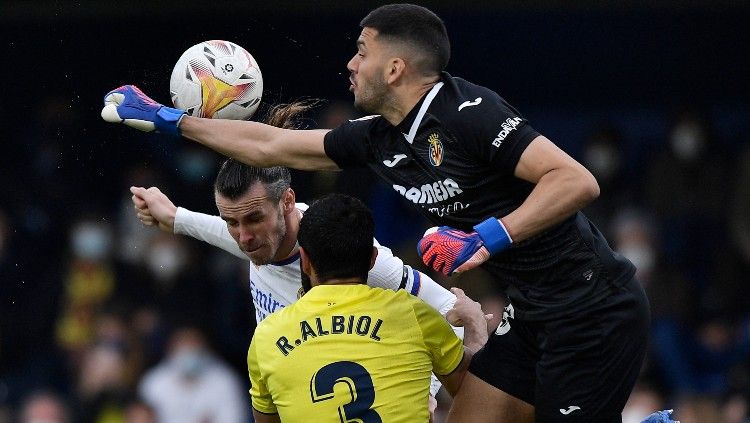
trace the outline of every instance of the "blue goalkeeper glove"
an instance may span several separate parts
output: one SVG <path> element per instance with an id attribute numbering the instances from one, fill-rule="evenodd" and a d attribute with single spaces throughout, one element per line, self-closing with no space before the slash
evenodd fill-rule
<path id="1" fill-rule="evenodd" d="M 156 131 L 176 136 L 180 135 L 178 127 L 180 121 L 185 114 L 183 110 L 167 107 L 155 101 L 143 93 L 140 89 L 133 85 L 124 85 L 108 93 L 104 98 L 104 107 L 101 113 L 102 118 L 106 121 L 116 123 L 122 123 L 145 132 Z"/>
<path id="2" fill-rule="evenodd" d="M 671 417 L 673 410 L 669 409 L 671 410 L 666 410 L 655 412 L 650 415 L 640 423 L 679 423 L 679 421 L 672 420 Z"/>
<path id="3" fill-rule="evenodd" d="M 504 226 L 498 219 L 490 218 L 473 227 L 476 231 L 468 233 L 446 226 L 428 229 L 423 237 L 419 242 L 417 248 L 419 254 L 426 265 L 437 271 L 447 275 L 468 270 L 478 266 L 488 260 L 490 256 L 506 249 L 511 245 L 512 241 L 508 232 Z"/>

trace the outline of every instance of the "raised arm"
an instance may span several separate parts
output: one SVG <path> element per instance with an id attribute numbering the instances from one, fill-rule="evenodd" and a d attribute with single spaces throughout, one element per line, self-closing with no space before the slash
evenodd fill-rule
<path id="1" fill-rule="evenodd" d="M 183 110 L 167 107 L 153 100 L 133 85 L 125 85 L 107 93 L 101 115 L 106 122 L 122 123 L 143 131 L 156 131 L 176 136 L 181 135 L 246 164 L 262 167 L 280 165 L 303 170 L 334 170 L 338 167 L 326 154 L 324 148 L 324 136 L 327 130 L 297 130 L 283 129 L 256 122 L 207 119 L 188 116 Z"/>
<path id="2" fill-rule="evenodd" d="M 229 233 L 225 223 L 220 217 L 194 212 L 174 205 L 170 199 L 156 187 L 147 188 L 139 187 L 131 187 L 132 199 L 138 218 L 144 225 L 151 226 L 157 225 L 162 231 L 178 234 L 187 235 L 191 237 L 208 243 L 246 261 L 251 260 L 242 251 Z"/>
<path id="3" fill-rule="evenodd" d="M 300 130 L 284 129 L 256 122 L 209 119 L 185 116 L 178 125 L 183 136 L 243 163 L 259 167 L 283 166 L 303 170 L 338 170 L 336 165 L 324 152 L 324 137 L 328 130 Z"/>

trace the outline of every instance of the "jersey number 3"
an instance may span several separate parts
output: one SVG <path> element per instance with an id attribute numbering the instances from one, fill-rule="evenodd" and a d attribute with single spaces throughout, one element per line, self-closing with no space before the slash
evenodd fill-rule
<path id="1" fill-rule="evenodd" d="M 312 401 L 317 402 L 328 400 L 334 398 L 334 385 L 338 383 L 344 383 L 348 386 L 352 401 L 338 408 L 341 423 L 359 422 L 366 423 L 383 423 L 379 413 L 369 408 L 373 405 L 375 395 L 371 376 L 365 368 L 357 363 L 346 361 L 339 361 L 327 365 L 318 370 L 312 377 L 310 383 L 310 390 Z"/>

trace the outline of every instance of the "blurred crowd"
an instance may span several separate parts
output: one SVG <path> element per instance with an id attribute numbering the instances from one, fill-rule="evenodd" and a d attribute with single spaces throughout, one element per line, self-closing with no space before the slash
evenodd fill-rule
<path id="1" fill-rule="evenodd" d="M 14 176 L 0 179 L 0 198 L 13 200 L 0 204 L 0 422 L 47 423 L 241 422 L 250 419 L 245 353 L 255 324 L 248 284 L 247 264 L 196 241 L 141 226 L 134 216 L 128 186 L 158 186 L 179 206 L 215 215 L 211 183 L 222 157 L 190 143 L 116 128 L 91 127 L 58 99 L 48 98 L 42 108 L 44 124 L 19 127 L 2 150 L 0 166 Z M 623 416 L 626 423 L 636 422 L 655 409 L 674 408 L 681 422 L 750 422 L 750 305 L 742 287 L 750 270 L 750 146 L 728 141 L 710 125 L 710 115 L 692 110 L 665 112 L 665 129 L 656 143 L 643 143 L 624 127 L 607 121 L 588 127 L 586 137 L 562 146 L 597 176 L 602 196 L 584 211 L 618 250 L 633 262 L 650 299 L 653 319 L 648 360 Z M 309 201 L 324 192 L 339 191 L 365 199 L 377 216 L 377 238 L 407 262 L 425 271 L 413 247 L 428 223 L 372 174 L 364 171 L 333 173 L 293 173 L 292 185 L 300 201 Z M 431 274 L 446 286 L 460 286 L 499 318 L 504 300 L 491 280 L 479 269 L 451 279 Z M 331 102 L 310 117 L 309 126 L 332 127 L 356 114 L 348 103 Z M 73 140 L 82 130 L 100 142 L 84 145 Z M 451 400 L 441 392 L 437 420 L 445 414 Z M 543 133 L 545 122 L 532 122 Z"/>

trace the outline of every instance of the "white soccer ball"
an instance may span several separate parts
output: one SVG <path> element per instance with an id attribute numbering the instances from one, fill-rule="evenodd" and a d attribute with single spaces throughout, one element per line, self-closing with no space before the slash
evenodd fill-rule
<path id="1" fill-rule="evenodd" d="M 213 40 L 200 43 L 191 47 L 182 54 L 174 68 L 170 80 L 170 93 L 174 106 L 192 116 L 208 118 L 243 120 L 249 119 L 256 111 L 261 100 L 263 89 L 263 81 L 260 69 L 254 58 L 243 48 L 231 42 L 219 40 Z"/>

